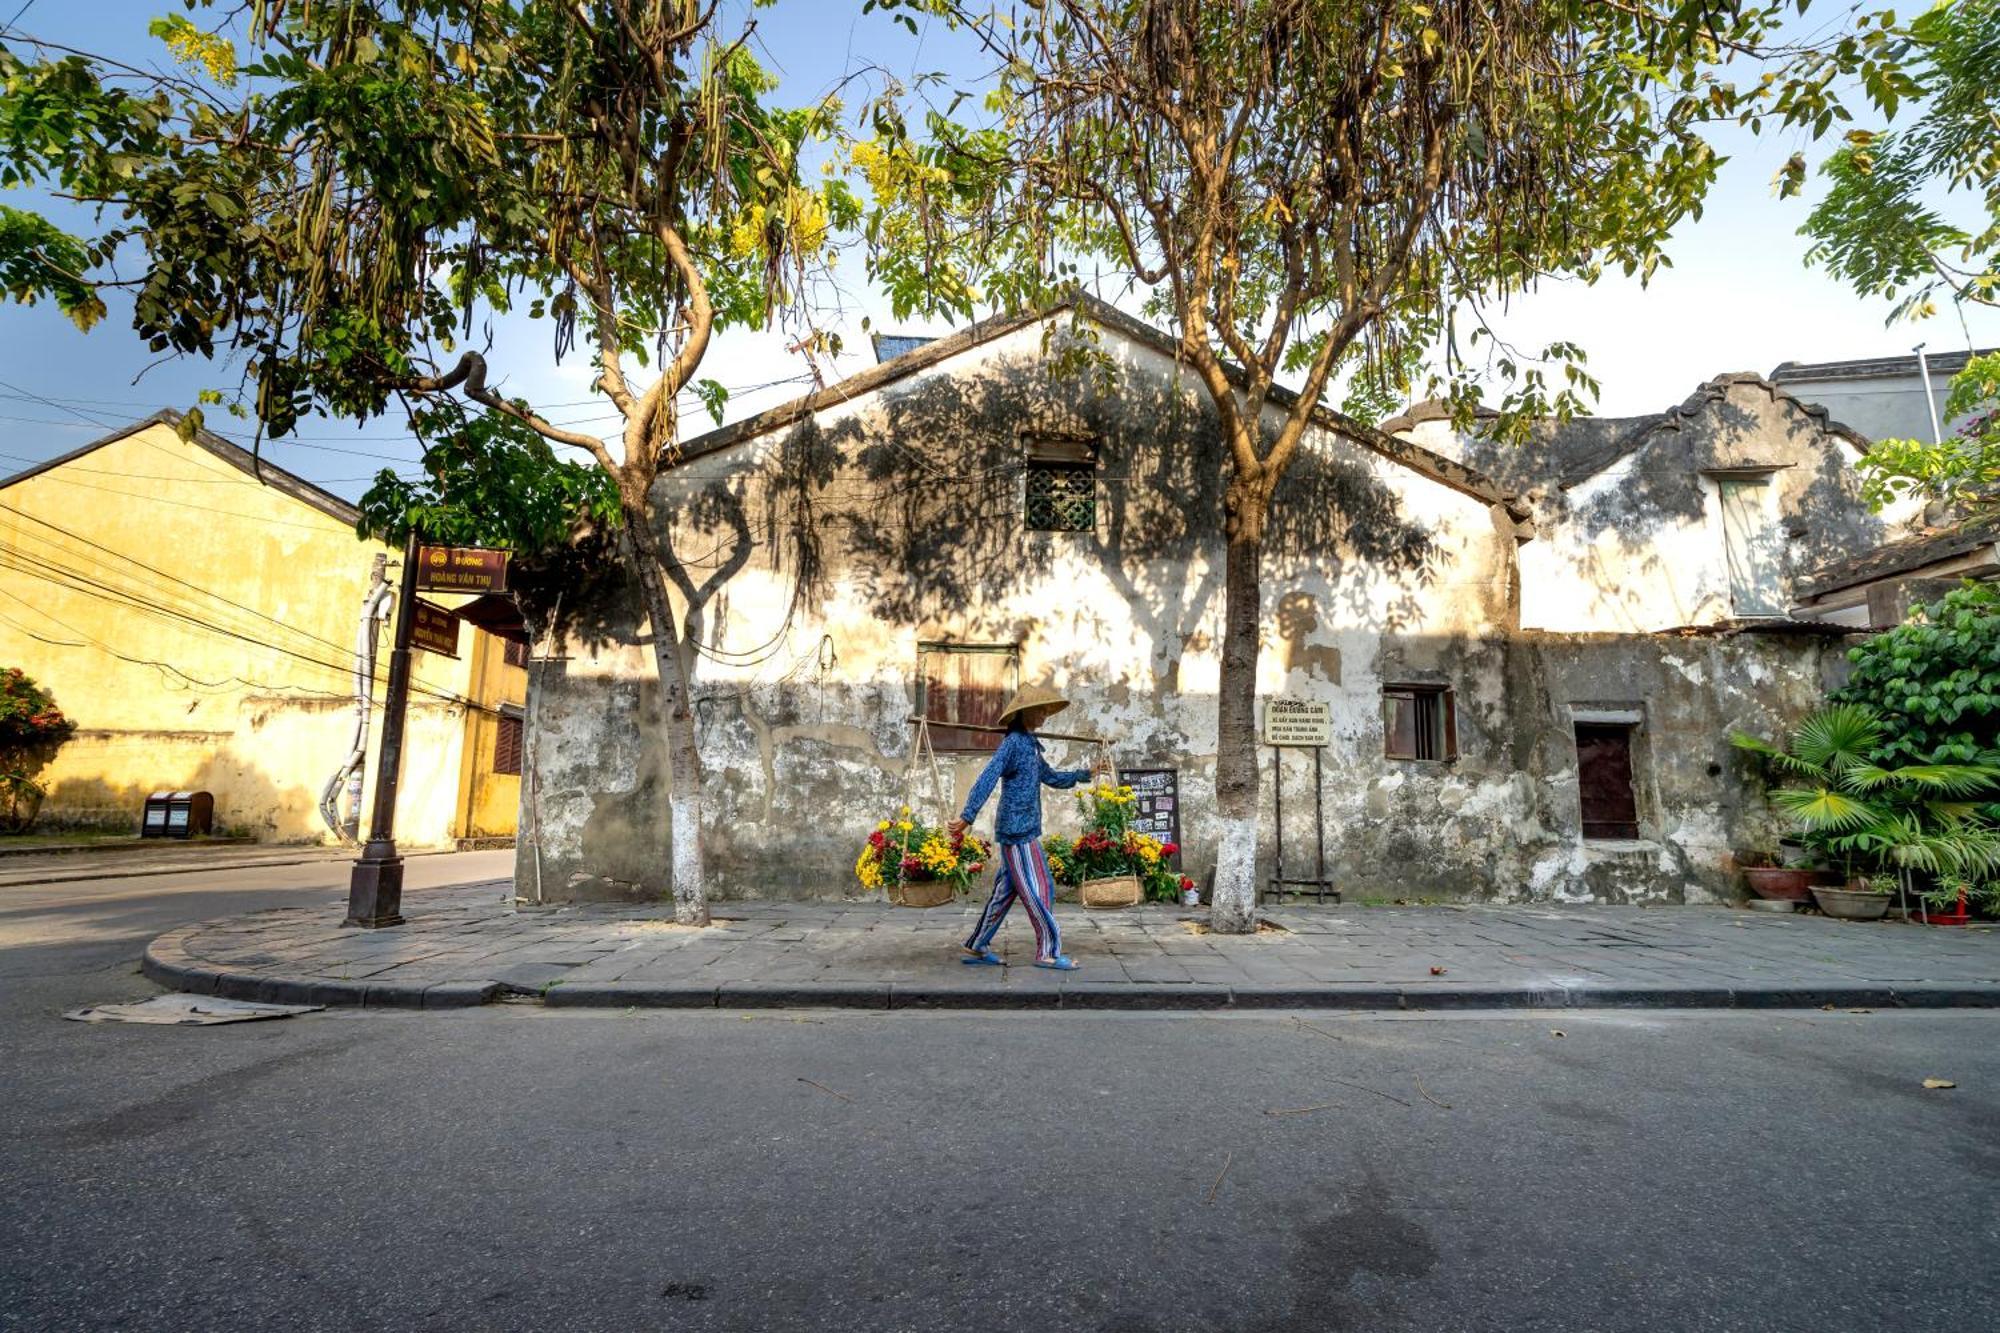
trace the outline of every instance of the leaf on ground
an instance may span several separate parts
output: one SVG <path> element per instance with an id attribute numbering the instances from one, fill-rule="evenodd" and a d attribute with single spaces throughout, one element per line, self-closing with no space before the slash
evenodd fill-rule
<path id="1" fill-rule="evenodd" d="M 1562 1038 L 1566 1036 L 1566 1034 L 1563 1030 L 1557 1029 L 1552 1029 L 1550 1035 L 1555 1038 Z"/>
<path id="2" fill-rule="evenodd" d="M 1922 1086 L 1927 1090 L 1935 1090 L 1952 1089 L 1956 1087 L 1956 1083 L 1950 1080 L 1934 1078 L 1924 1078 Z"/>
<path id="3" fill-rule="evenodd" d="M 1436 976 L 1440 976 L 1446 974 L 1447 968 L 1437 965 L 1432 965 L 1429 970 L 1431 975 Z"/>

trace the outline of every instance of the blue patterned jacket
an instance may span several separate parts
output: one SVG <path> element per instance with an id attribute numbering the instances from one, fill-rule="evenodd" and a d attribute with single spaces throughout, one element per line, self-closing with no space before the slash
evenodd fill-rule
<path id="1" fill-rule="evenodd" d="M 1010 730 L 972 787 L 960 817 L 969 824 L 975 821 L 997 782 L 1001 787 L 995 822 L 995 838 L 1002 845 L 1036 841 L 1042 834 L 1040 786 L 1067 789 L 1089 779 L 1089 769 L 1054 770 L 1043 756 L 1041 742 L 1026 730 Z"/>

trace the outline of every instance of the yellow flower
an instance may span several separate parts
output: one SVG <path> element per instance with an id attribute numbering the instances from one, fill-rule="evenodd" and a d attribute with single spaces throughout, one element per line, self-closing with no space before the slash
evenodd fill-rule
<path id="1" fill-rule="evenodd" d="M 875 849 L 871 846 L 865 846 L 855 864 L 855 872 L 858 880 L 864 887 L 872 890 L 882 887 L 883 877 L 880 862 Z"/>
<path id="2" fill-rule="evenodd" d="M 886 832 L 892 827 L 891 822 L 887 820 L 883 820 L 877 826 L 877 830 Z"/>
<path id="3" fill-rule="evenodd" d="M 897 830 L 903 832 L 908 832 L 912 830 L 914 826 L 910 820 L 905 819 L 897 822 L 896 826 Z"/>
<path id="4" fill-rule="evenodd" d="M 911 814 L 911 807 L 905 805 L 900 808 L 900 815 L 907 816 Z"/>

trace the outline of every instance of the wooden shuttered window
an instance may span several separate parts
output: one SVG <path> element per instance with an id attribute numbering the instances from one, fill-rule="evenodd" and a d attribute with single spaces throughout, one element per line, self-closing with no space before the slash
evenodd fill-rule
<path id="1" fill-rule="evenodd" d="M 1013 645 L 985 645 L 937 643 L 920 645 L 918 663 L 918 702 L 920 715 L 929 719 L 932 745 L 939 751 L 990 751 L 997 748 L 1002 734 L 994 731 L 977 731 L 951 725 L 957 723 L 997 726 L 1000 712 L 1018 684 L 1018 649 Z"/>
<path id="2" fill-rule="evenodd" d="M 493 764 L 493 772 L 503 775 L 520 775 L 522 771 L 523 747 L 523 720 L 519 717 L 504 715 L 499 720 Z"/>
<path id="3" fill-rule="evenodd" d="M 507 666 L 525 668 L 528 662 L 529 648 L 525 642 L 509 638 L 504 641 L 504 661 Z"/>
<path id="4" fill-rule="evenodd" d="M 1386 758 L 1441 761 L 1456 759 L 1458 752 L 1454 695 L 1449 687 L 1427 684 L 1390 684 L 1383 687 L 1382 700 Z"/>

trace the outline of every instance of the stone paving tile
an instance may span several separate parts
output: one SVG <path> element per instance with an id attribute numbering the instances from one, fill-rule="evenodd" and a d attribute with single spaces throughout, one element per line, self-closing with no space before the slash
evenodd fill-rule
<path id="1" fill-rule="evenodd" d="M 1378 988 L 1392 1005 L 1402 996 L 1559 995 L 1567 987 L 1645 995 L 1672 989 L 1725 995 L 1742 986 L 1764 995 L 1838 987 L 1992 988 L 2000 985 L 2000 932 L 1900 925 L 1855 926 L 1810 916 L 1773 917 L 1713 908 L 1519 907 L 1267 908 L 1260 915 L 1286 929 L 1246 938 L 1192 933 L 1193 913 L 1157 906 L 1105 914 L 1058 906 L 1066 948 L 1083 966 L 1069 974 L 1033 969 L 1033 938 L 1022 921 L 1010 921 L 995 946 L 1012 966 L 1002 969 L 960 967 L 958 942 L 977 917 L 972 905 L 918 912 L 871 904 L 732 902 L 721 905 L 716 929 L 673 928 L 663 906 L 649 904 L 512 911 L 491 886 L 412 894 L 406 927 L 367 933 L 337 926 L 338 905 L 277 909 L 188 929 L 168 937 L 181 964 L 241 978 L 319 983 L 344 980 L 403 990 L 448 981 L 462 990 L 496 982 L 535 994 L 551 983 L 674 990 L 784 988 L 838 987 L 844 1003 L 865 1003 L 899 985 L 940 1004 L 1008 997 L 1102 1003 L 1118 988 L 1210 987 L 1279 996 L 1289 987 Z"/>

